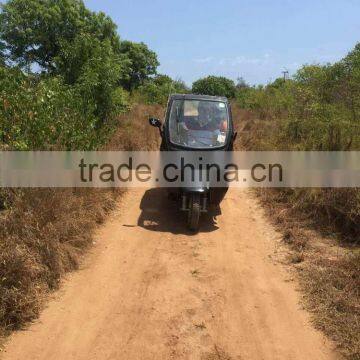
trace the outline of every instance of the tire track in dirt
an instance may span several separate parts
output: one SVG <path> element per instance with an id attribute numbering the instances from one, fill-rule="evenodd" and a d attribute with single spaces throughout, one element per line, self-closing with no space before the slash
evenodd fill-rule
<path id="1" fill-rule="evenodd" d="M 194 236 L 186 231 L 185 218 L 168 199 L 160 188 L 146 191 L 138 189 L 128 192 L 114 215 L 97 234 L 96 244 L 79 272 L 72 274 L 64 283 L 61 291 L 51 300 L 41 316 L 28 330 L 14 334 L 10 339 L 5 349 L 3 360 L 32 359 L 36 360 L 149 359 L 198 359 L 202 360 L 277 359 L 337 359 L 336 355 L 322 335 L 311 327 L 307 313 L 301 309 L 294 283 L 289 281 L 289 274 L 271 257 L 275 256 L 278 236 L 264 218 L 259 207 L 249 191 L 230 190 L 222 206 L 222 213 L 214 223 L 210 218 L 203 219 L 202 231 Z"/>

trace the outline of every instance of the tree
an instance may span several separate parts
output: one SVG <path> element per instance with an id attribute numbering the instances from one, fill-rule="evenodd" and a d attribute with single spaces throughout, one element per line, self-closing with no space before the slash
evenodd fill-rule
<path id="1" fill-rule="evenodd" d="M 143 84 L 145 80 L 149 78 L 151 75 L 155 75 L 159 64 L 156 53 L 152 51 L 148 48 L 146 44 L 142 43 L 136 43 L 129 41 L 122 41 L 120 45 L 120 52 L 128 61 L 128 69 L 126 73 L 127 74 L 126 78 L 121 81 L 121 85 L 123 85 L 129 91 L 134 89 L 138 87 Z"/>
<path id="2" fill-rule="evenodd" d="M 95 104 L 94 113 L 99 120 L 97 126 L 101 125 L 112 114 L 123 111 L 125 102 L 119 103 L 114 101 L 114 96 L 113 92 L 118 90 L 118 79 L 123 75 L 124 67 L 119 55 L 115 53 L 109 40 L 103 41 L 98 40 L 87 34 L 79 34 L 72 43 L 66 43 L 61 49 L 60 55 L 54 59 L 57 67 L 62 74 L 66 84 L 72 85 L 79 90 L 89 107 Z"/>
<path id="3" fill-rule="evenodd" d="M 43 71 L 52 75 L 63 75 L 68 84 L 73 84 L 81 72 L 81 68 L 97 50 L 91 48 L 93 42 L 96 48 L 99 42 L 104 43 L 111 47 L 112 51 L 121 65 L 122 71 L 116 80 L 128 90 L 132 90 L 140 85 L 150 76 L 156 74 L 156 69 L 159 64 L 155 53 L 149 49 L 144 43 L 135 43 L 128 41 L 121 42 L 117 31 L 117 27 L 111 18 L 102 13 L 92 12 L 86 8 L 82 0 L 10 0 L 1 6 L 0 21 L 0 59 L 5 58 L 25 69 L 32 69 L 34 64 Z M 80 38 L 85 39 L 87 36 L 91 41 L 79 41 Z"/>
<path id="4" fill-rule="evenodd" d="M 196 94 L 208 95 L 219 96 L 224 96 L 230 98 L 235 97 L 236 91 L 236 87 L 234 81 L 231 80 L 224 77 L 210 76 L 199 80 L 193 83 L 192 92 Z"/>
<path id="5" fill-rule="evenodd" d="M 149 104 L 160 104 L 165 105 L 167 101 L 170 94 L 179 93 L 184 93 L 189 92 L 184 82 L 180 79 L 174 80 L 168 76 L 159 74 L 153 78 L 146 80 L 144 84 L 139 88 L 139 93 L 141 94 L 142 100 Z"/>
<path id="6" fill-rule="evenodd" d="M 189 89 L 187 88 L 185 83 L 180 79 L 173 80 L 170 76 L 161 74 L 157 74 L 154 78 L 149 80 L 149 81 L 154 83 L 155 85 L 159 87 L 163 87 L 168 86 L 171 91 L 171 93 L 184 93 L 188 92 Z"/>
<path id="7" fill-rule="evenodd" d="M 0 14 L 0 38 L 3 42 L 8 52 L 9 60 L 13 61 L 23 67 L 35 64 L 47 72 L 58 73 L 54 59 L 58 56 L 65 43 L 71 43 L 80 33 L 90 34 L 99 41 L 109 41 L 115 51 L 119 51 L 120 43 L 119 37 L 116 31 L 116 26 L 109 17 L 102 13 L 94 13 L 87 9 L 82 0 L 11 0 L 1 6 L 2 10 Z"/>
<path id="8" fill-rule="evenodd" d="M 173 80 L 174 86 L 175 88 L 177 93 L 189 93 L 190 91 L 189 87 L 186 84 L 181 78 L 176 78 L 178 79 Z"/>
<path id="9" fill-rule="evenodd" d="M 95 13 L 87 10 L 82 0 L 11 0 L 2 6 L 2 12 L 0 16 L 0 45 L 4 44 L 5 48 L 2 53 L 7 55 L 7 59 L 11 65 L 17 65 L 31 73 L 32 65 L 37 65 L 42 71 L 41 79 L 59 77 L 61 82 L 74 88 L 82 98 L 83 112 L 89 114 L 96 119 L 95 125 L 97 129 L 101 128 L 114 114 L 119 113 L 126 108 L 126 97 L 119 85 L 119 81 L 127 76 L 129 61 L 120 52 L 120 40 L 116 30 L 116 26 L 109 17 L 102 13 Z"/>

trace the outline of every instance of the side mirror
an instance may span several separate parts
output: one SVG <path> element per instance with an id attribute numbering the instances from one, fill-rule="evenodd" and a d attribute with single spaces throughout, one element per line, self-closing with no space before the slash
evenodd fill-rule
<path id="1" fill-rule="evenodd" d="M 155 118 L 149 118 L 149 122 L 151 126 L 161 129 L 162 125 L 161 121 Z"/>

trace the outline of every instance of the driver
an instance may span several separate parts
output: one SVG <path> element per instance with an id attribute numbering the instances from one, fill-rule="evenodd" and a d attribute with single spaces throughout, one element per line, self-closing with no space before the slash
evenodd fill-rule
<path id="1" fill-rule="evenodd" d="M 191 130 L 193 130 L 214 131 L 218 129 L 218 125 L 215 118 L 212 110 L 210 106 L 205 102 L 200 102 L 198 108 L 198 115 L 196 118 L 190 119 L 186 122 L 186 127 Z"/>

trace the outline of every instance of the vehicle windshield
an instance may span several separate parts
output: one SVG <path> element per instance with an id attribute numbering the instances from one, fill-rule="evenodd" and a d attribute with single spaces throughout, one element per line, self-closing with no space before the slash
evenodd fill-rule
<path id="1" fill-rule="evenodd" d="M 169 125 L 170 141 L 174 144 L 194 148 L 214 148 L 224 146 L 227 140 L 229 128 L 229 117 L 226 102 L 201 100 L 173 100 L 170 114 Z"/>

